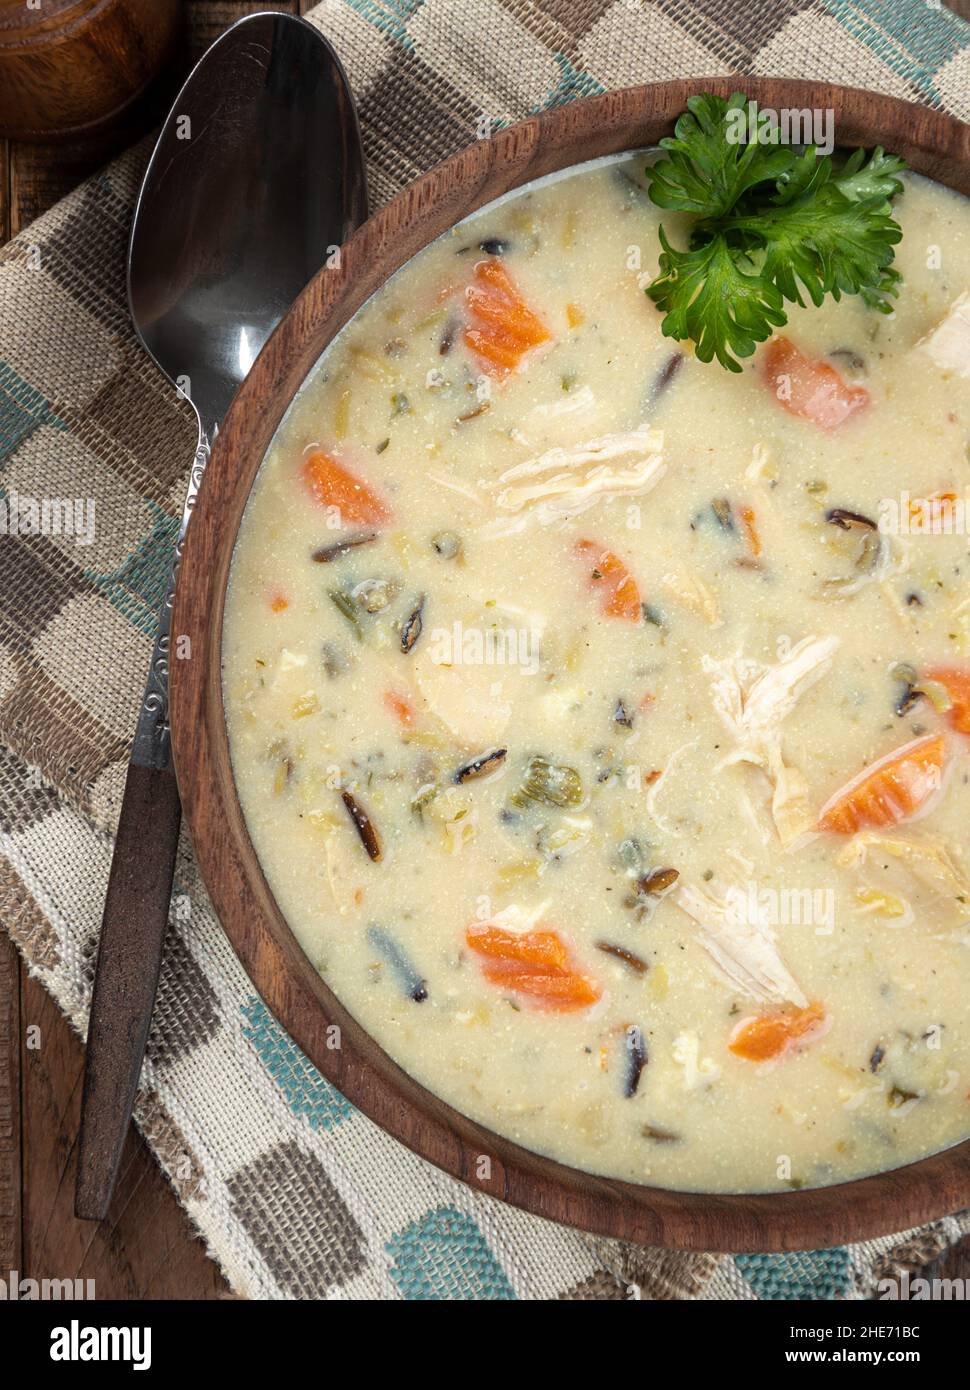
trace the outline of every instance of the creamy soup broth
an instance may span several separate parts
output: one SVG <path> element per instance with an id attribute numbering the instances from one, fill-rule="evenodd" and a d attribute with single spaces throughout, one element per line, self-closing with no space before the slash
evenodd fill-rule
<path id="1" fill-rule="evenodd" d="M 256 481 L 236 546 L 224 626 L 224 688 L 234 772 L 250 836 L 280 908 L 315 967 L 363 1027 L 414 1077 L 460 1110 L 524 1146 L 597 1173 L 684 1189 L 752 1191 L 819 1185 L 898 1165 L 959 1140 L 970 1130 L 968 764 L 959 671 L 970 670 L 970 560 L 957 506 L 969 477 L 970 389 L 960 296 L 970 283 L 970 212 L 964 199 L 913 175 L 897 201 L 903 290 L 891 319 L 853 298 L 801 311 L 735 375 L 667 340 L 643 287 L 657 269 L 659 212 L 645 195 L 640 156 L 588 166 L 505 199 L 458 226 L 397 273 L 328 348 L 279 430 Z"/>

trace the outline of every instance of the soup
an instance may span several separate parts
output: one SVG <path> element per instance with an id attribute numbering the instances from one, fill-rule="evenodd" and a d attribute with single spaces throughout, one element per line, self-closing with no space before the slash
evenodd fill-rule
<path id="1" fill-rule="evenodd" d="M 970 1131 L 970 884 L 966 862 L 970 783 L 970 600 L 963 507 L 968 465 L 970 215 L 965 200 L 913 175 L 897 200 L 903 293 L 888 319 L 856 297 L 801 310 L 734 375 L 666 338 L 643 285 L 657 272 L 659 210 L 648 200 L 640 155 L 592 163 L 512 194 L 464 222 L 401 269 L 331 344 L 286 416 L 257 477 L 236 545 L 224 626 L 224 690 L 234 774 L 252 842 L 280 908 L 311 961 L 358 1022 L 420 1083 L 490 1129 L 570 1165 L 632 1181 L 700 1191 L 761 1191 L 820 1185 L 899 1165 L 959 1140 Z"/>

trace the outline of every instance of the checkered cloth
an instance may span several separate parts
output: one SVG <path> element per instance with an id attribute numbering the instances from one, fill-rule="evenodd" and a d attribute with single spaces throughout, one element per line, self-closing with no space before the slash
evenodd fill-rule
<path id="1" fill-rule="evenodd" d="M 134 340 L 125 305 L 123 262 L 132 202 L 148 151 L 142 146 L 89 181 L 0 252 L 0 497 L 23 518 L 42 498 L 96 499 L 93 543 L 65 534 L 0 534 L 0 917 L 29 964 L 82 1034 L 89 1006 L 96 942 L 128 750 L 196 439 L 194 419 Z M 187 840 L 182 843 L 158 1001 L 137 1111 L 140 1128 L 234 1289 L 242 1296 L 408 1299 L 838 1298 L 871 1296 L 879 1279 L 935 1258 L 970 1228 L 970 1214 L 866 1245 L 781 1256 L 690 1255 L 597 1240 L 523 1214 L 454 1182 L 404 1149 L 349 1105 L 309 1064 L 259 1001 L 213 916 Z M 970 118 L 970 29 L 930 0 L 463 0 L 328 0 L 310 13 L 342 57 L 359 102 L 372 195 L 381 204 L 427 168 L 475 138 L 483 116 L 501 123 L 579 97 L 638 82 L 736 71 L 827 79 L 892 93 Z"/>

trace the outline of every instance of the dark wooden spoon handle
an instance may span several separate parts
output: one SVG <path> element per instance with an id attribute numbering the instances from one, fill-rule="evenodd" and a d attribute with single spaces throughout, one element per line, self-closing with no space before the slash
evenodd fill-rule
<path id="1" fill-rule="evenodd" d="M 173 771 L 133 764 L 129 765 L 104 910 L 87 1043 L 75 1208 L 79 1219 L 103 1220 L 107 1212 L 136 1094 L 157 985 L 172 886 L 181 815 L 177 784 Z"/>

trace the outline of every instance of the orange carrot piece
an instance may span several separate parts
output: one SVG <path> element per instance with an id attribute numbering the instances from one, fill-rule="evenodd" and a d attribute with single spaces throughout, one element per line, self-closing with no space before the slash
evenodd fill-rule
<path id="1" fill-rule="evenodd" d="M 599 988 L 589 979 L 577 973 L 547 970 L 533 967 L 520 967 L 514 971 L 491 964 L 483 967 L 483 973 L 489 982 L 528 998 L 537 1008 L 553 1012 L 567 1012 L 588 1008 L 600 998 Z"/>
<path id="2" fill-rule="evenodd" d="M 825 1020 L 825 1011 L 821 1004 L 813 1003 L 802 1009 L 787 1009 L 742 1020 L 733 1031 L 728 1043 L 729 1050 L 736 1055 L 750 1061 L 764 1061 L 777 1057 L 793 1046 L 807 1042 L 816 1034 Z"/>
<path id="3" fill-rule="evenodd" d="M 956 492 L 949 490 L 940 490 L 922 497 L 910 498 L 908 504 L 908 517 L 910 529 L 916 531 L 944 531 L 948 517 L 952 522 L 955 517 L 954 508 L 958 499 Z"/>
<path id="4" fill-rule="evenodd" d="M 825 804 L 819 814 L 818 829 L 840 834 L 854 834 L 863 826 L 880 827 L 894 825 L 915 815 L 940 786 L 947 755 L 947 745 L 945 736 L 932 734 L 917 738 L 870 764 L 834 794 Z"/>
<path id="5" fill-rule="evenodd" d="M 489 332 L 476 328 L 465 328 L 464 337 L 465 344 L 478 358 L 483 369 L 491 375 L 500 376 L 512 371 L 518 366 L 522 355 L 515 343 L 504 340 L 504 335 L 496 331 Z"/>
<path id="6" fill-rule="evenodd" d="M 390 509 L 378 494 L 331 456 L 320 450 L 314 450 L 305 457 L 302 468 L 303 480 L 310 494 L 318 504 L 337 509 L 342 524 L 359 524 L 378 526 L 390 520 Z"/>
<path id="7" fill-rule="evenodd" d="M 466 943 L 481 959 L 482 973 L 488 981 L 526 997 L 538 1008 L 559 1012 L 571 1011 L 588 1007 L 599 999 L 601 991 L 598 985 L 575 966 L 564 943 L 554 930 L 539 928 L 524 932 L 514 932 L 491 923 L 474 923 L 466 929 Z"/>
<path id="8" fill-rule="evenodd" d="M 484 973 L 491 982 L 505 987 L 528 998 L 538 1008 L 553 1012 L 566 1012 L 582 1010 L 594 1004 L 600 998 L 600 990 L 591 980 L 577 973 L 532 971 L 521 971 L 512 979 L 504 974 L 493 973 L 486 967 Z"/>
<path id="9" fill-rule="evenodd" d="M 622 560 L 613 552 L 588 539 L 582 539 L 576 542 L 574 549 L 576 554 L 589 565 L 588 574 L 590 586 L 596 588 L 600 595 L 602 611 L 608 616 L 635 623 L 642 622 L 642 605 L 640 592 L 636 581 Z"/>
<path id="10" fill-rule="evenodd" d="M 403 727 L 411 727 L 415 719 L 415 710 L 407 698 L 398 692 L 390 689 L 384 691 L 383 698 L 384 704 Z"/>
<path id="11" fill-rule="evenodd" d="M 864 387 L 849 385 L 829 363 L 809 358 L 788 339 L 777 335 L 768 343 L 761 360 L 763 377 L 781 403 L 789 412 L 829 430 L 839 427 L 853 414 L 867 405 L 871 397 Z"/>
<path id="12" fill-rule="evenodd" d="M 277 613 L 283 611 L 289 607 L 289 600 L 281 591 L 273 590 L 268 597 L 268 604 L 272 612 Z"/>
<path id="13" fill-rule="evenodd" d="M 946 717 L 955 731 L 964 734 L 970 734 L 970 670 L 956 667 L 941 666 L 927 669 L 924 673 L 925 678 L 939 683 L 945 688 L 952 702 L 951 708 L 946 712 Z"/>
<path id="14" fill-rule="evenodd" d="M 739 506 L 738 511 L 746 543 L 751 554 L 755 558 L 759 558 L 762 549 L 760 537 L 757 527 L 755 510 L 748 504 Z"/>
<path id="15" fill-rule="evenodd" d="M 506 268 L 496 257 L 476 263 L 473 282 L 464 290 L 468 321 L 464 333 L 464 342 L 487 374 L 500 377 L 517 368 L 530 351 L 551 339 L 551 335 L 543 320 L 528 307 Z"/>
<path id="16" fill-rule="evenodd" d="M 466 941 L 478 954 L 509 962 L 557 968 L 564 966 L 567 960 L 566 948 L 558 934 L 550 929 L 534 929 L 528 932 L 515 932 L 488 922 L 470 924 L 466 932 Z"/>

